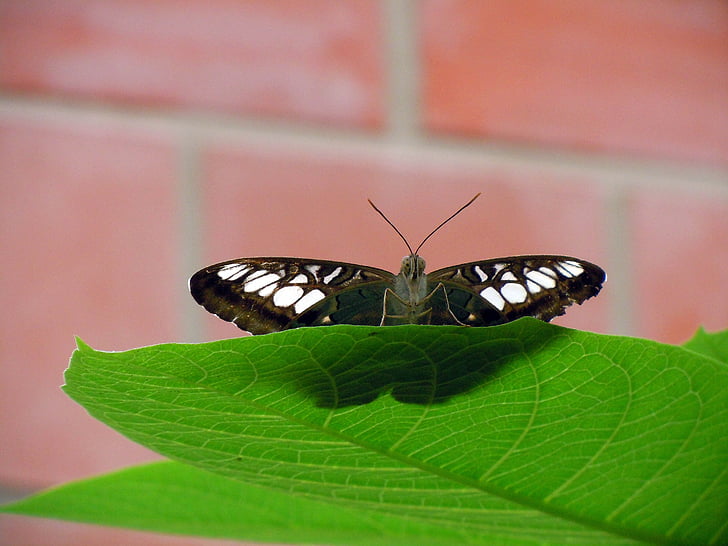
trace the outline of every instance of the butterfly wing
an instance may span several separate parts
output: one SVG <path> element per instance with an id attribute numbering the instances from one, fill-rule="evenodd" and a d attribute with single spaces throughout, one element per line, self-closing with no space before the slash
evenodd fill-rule
<path id="1" fill-rule="evenodd" d="M 354 324 L 379 325 L 382 317 L 382 304 L 386 287 L 393 287 L 394 275 L 388 271 L 359 265 L 321 260 L 277 257 L 245 258 L 224 262 L 207 267 L 194 274 L 189 281 L 190 291 L 195 300 L 207 310 L 223 319 L 234 323 L 240 328 L 256 335 L 298 327 L 347 323 Z"/>
<path id="2" fill-rule="evenodd" d="M 564 313 L 566 308 L 574 303 L 580 304 L 587 299 L 598 294 L 606 278 L 605 272 L 596 265 L 576 258 L 563 256 L 541 256 L 536 255 L 502 258 L 468 263 L 441 269 L 428 274 L 428 291 L 435 291 L 431 299 L 432 311 L 431 324 L 454 324 L 453 315 L 462 323 L 473 326 L 488 326 L 509 322 L 521 317 L 529 316 L 548 321 Z M 441 284 L 447 296 L 447 301 L 442 289 L 434 290 Z"/>

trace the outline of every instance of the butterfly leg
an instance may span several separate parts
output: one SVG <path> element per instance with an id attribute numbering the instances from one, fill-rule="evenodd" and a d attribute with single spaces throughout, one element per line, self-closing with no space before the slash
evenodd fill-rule
<path id="1" fill-rule="evenodd" d="M 387 312 L 388 298 L 391 296 L 398 300 L 403 301 L 396 293 L 389 288 L 386 288 L 384 294 L 383 301 L 383 305 L 381 319 L 379 326 L 384 326 L 386 319 L 388 315 Z"/>
<path id="2" fill-rule="evenodd" d="M 379 325 L 383 326 L 388 319 L 393 319 L 389 324 L 422 324 L 421 317 L 429 315 L 430 309 L 420 313 L 416 306 L 411 303 L 400 296 L 393 290 L 387 288 L 384 293 L 382 313 L 382 317 Z M 388 309 L 394 306 L 393 313 Z M 398 305 L 401 309 L 395 309 Z"/>
<path id="3" fill-rule="evenodd" d="M 451 309 L 446 289 L 442 283 L 438 283 L 438 285 L 426 296 L 415 305 L 404 299 L 391 289 L 387 288 L 384 293 L 383 302 L 382 317 L 379 325 L 382 326 L 390 319 L 390 324 L 431 324 L 433 308 L 427 306 L 428 302 L 441 290 L 444 297 L 447 310 L 454 324 L 463 326 L 467 326 L 456 317 Z M 394 312 L 390 312 L 390 308 L 395 307 Z M 402 309 L 395 309 L 398 304 Z"/>
<path id="4" fill-rule="evenodd" d="M 438 283 L 436 287 L 425 297 L 423 301 L 426 302 L 430 300 L 437 292 L 440 288 L 444 297 L 447 310 L 454 322 L 458 325 L 465 326 L 469 326 L 458 319 L 452 311 L 445 286 L 441 283 Z"/>

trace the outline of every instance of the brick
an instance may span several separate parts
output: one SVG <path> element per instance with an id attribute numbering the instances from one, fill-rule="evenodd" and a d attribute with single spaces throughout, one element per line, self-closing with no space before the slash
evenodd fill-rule
<path id="1" fill-rule="evenodd" d="M 160 135 L 129 132 L 107 125 L 83 125 L 6 118 L 0 121 L 0 162 L 3 166 L 3 180 L 0 189 L 0 254 L 5 257 L 0 295 L 3 305 L 0 329 L 0 425 L 3 448 L 0 452 L 0 479 L 19 487 L 41 486 L 150 458 L 150 453 L 95 421 L 60 391 L 63 371 L 74 346 L 74 334 L 99 349 L 118 350 L 174 339 L 177 332 L 177 304 L 185 283 L 176 273 L 176 207 L 173 152 Z"/>
<path id="2" fill-rule="evenodd" d="M 0 8 L 0 85 L 12 90 L 159 107 L 207 110 L 371 127 L 382 123 L 383 99 L 380 16 L 378 4 L 364 1 L 314 0 L 304 3 L 288 0 L 278 2 L 223 0 L 193 3 L 176 0 L 148 2 L 141 0 L 115 0 L 98 3 L 84 0 L 10 2 Z"/>
<path id="3" fill-rule="evenodd" d="M 432 133 L 457 133 L 524 143 L 605 152 L 723 163 L 728 162 L 728 65 L 728 4 L 723 0 L 696 0 L 691 2 L 625 1 L 602 2 L 526 0 L 498 0 L 487 2 L 427 0 L 422 15 L 424 123 Z"/>
<path id="4" fill-rule="evenodd" d="M 650 193 L 634 191 L 630 206 L 635 278 L 634 293 L 638 335 L 671 343 L 681 343 L 690 338 L 701 325 L 710 331 L 728 328 L 728 287 L 725 282 L 728 277 L 728 247 L 725 243 L 725 236 L 728 232 L 728 198 L 689 195 L 677 193 L 663 193 L 659 196 Z"/>
<path id="5" fill-rule="evenodd" d="M 468 261 L 515 254 L 564 253 L 604 264 L 604 221 L 600 196 L 582 181 L 522 173 L 487 167 L 466 167 L 450 164 L 450 160 L 428 159 L 417 157 L 390 159 L 373 155 L 348 154 L 339 150 L 300 150 L 293 152 L 283 144 L 279 147 L 233 145 L 211 149 L 204 159 L 203 215 L 207 220 L 204 233 L 207 251 L 204 265 L 244 256 L 296 256 L 361 263 L 397 272 L 406 248 L 389 226 L 368 206 L 365 199 L 369 196 L 416 246 L 428 232 L 480 190 L 482 197 L 428 242 L 421 252 L 431 270 Z M 585 328 L 606 330 L 606 298 L 600 298 L 572 311 L 562 324 L 579 324 Z M 205 323 L 212 337 L 231 337 L 239 330 L 209 314 Z"/>

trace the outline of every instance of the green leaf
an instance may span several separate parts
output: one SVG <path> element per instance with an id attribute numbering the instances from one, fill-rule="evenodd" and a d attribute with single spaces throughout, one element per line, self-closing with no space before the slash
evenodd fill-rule
<path id="1" fill-rule="evenodd" d="M 358 544 L 357 533 L 372 539 L 360 543 L 403 544 L 447 543 L 496 544 L 628 543 L 630 539 L 680 543 L 725 543 L 728 539 L 728 370 L 724 364 L 693 350 L 643 340 L 573 331 L 532 320 L 522 320 L 492 328 L 405 326 L 380 328 L 347 326 L 302 329 L 198 345 L 163 345 L 119 353 L 100 353 L 80 343 L 66 374 L 66 392 L 99 419 L 138 442 L 176 460 L 217 474 L 207 490 L 205 516 L 193 533 L 215 536 L 216 523 L 230 514 L 238 524 L 226 537 L 260 539 L 260 518 L 247 522 L 243 499 L 264 495 L 273 513 L 294 514 L 300 502 L 316 503 L 316 513 L 339 515 L 352 534 L 324 533 L 304 518 L 284 517 L 270 523 L 272 540 Z M 162 513 L 143 529 L 186 533 L 179 521 L 190 518 L 186 513 Z M 133 516 L 114 524 L 140 527 Z M 166 504 L 195 496 L 174 494 Z M 148 487 L 139 486 L 135 496 L 148 495 Z M 154 513 L 140 500 L 142 514 Z M 134 505 L 133 491 L 122 502 Z"/>
<path id="2" fill-rule="evenodd" d="M 710 357 L 715 359 L 728 365 L 728 330 L 722 332 L 710 333 L 706 332 L 703 328 L 700 328 L 692 339 L 685 343 L 683 347 Z"/>
<path id="3" fill-rule="evenodd" d="M 428 528 L 433 534 L 432 544 L 451 544 L 459 542 L 462 534 L 455 531 L 449 532 L 433 525 L 411 524 L 405 519 L 381 515 L 374 518 L 368 513 L 277 491 L 248 485 L 179 463 L 170 461 L 138 466 L 102 476 L 70 483 L 33 496 L 2 508 L 3 512 L 60 519 L 170 533 L 262 541 L 371 545 L 381 543 L 384 536 L 401 536 L 399 542 L 406 544 L 409 537 Z"/>

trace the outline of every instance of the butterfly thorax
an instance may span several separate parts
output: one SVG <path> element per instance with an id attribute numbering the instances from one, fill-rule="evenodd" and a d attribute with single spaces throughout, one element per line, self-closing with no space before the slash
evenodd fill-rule
<path id="1" fill-rule="evenodd" d="M 396 276 L 394 292 L 399 297 L 388 299 L 386 314 L 397 323 L 421 323 L 427 295 L 427 277 L 425 273 L 425 260 L 416 254 L 406 256 L 402 259 L 400 273 Z"/>

